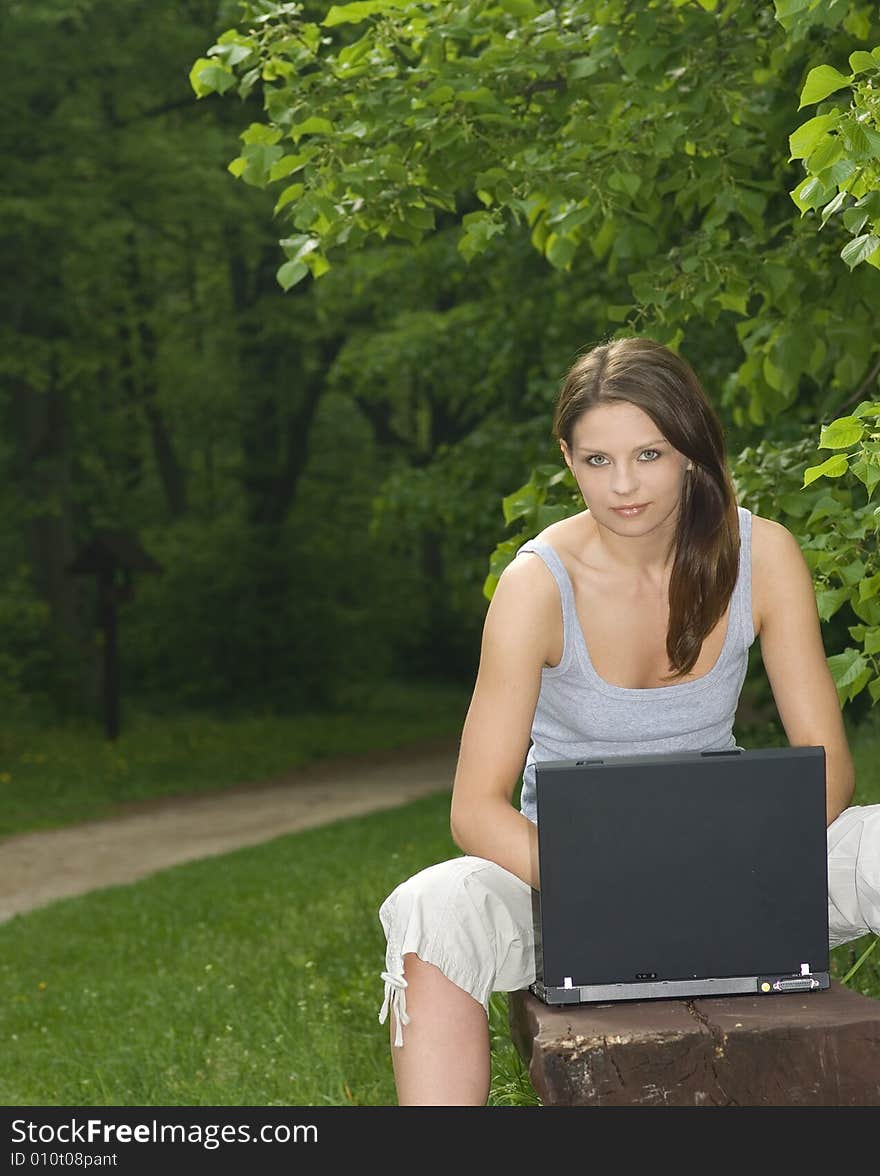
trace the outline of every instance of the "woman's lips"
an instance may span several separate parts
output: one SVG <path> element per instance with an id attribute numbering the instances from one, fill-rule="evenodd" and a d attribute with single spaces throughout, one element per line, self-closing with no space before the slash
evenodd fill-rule
<path id="1" fill-rule="evenodd" d="M 635 517 L 643 512 L 649 504 L 642 504 L 632 507 L 611 508 L 617 513 L 625 517 Z"/>

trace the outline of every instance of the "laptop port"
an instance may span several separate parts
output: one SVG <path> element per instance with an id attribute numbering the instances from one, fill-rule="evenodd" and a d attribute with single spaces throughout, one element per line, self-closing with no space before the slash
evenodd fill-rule
<path id="1" fill-rule="evenodd" d="M 805 976 L 796 978 L 776 980 L 772 986 L 774 990 L 784 992 L 810 990 L 819 986 L 819 981 L 810 976 Z"/>

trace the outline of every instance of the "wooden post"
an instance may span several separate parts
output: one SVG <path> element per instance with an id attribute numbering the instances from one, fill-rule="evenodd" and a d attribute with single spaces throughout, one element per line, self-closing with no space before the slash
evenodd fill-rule
<path id="1" fill-rule="evenodd" d="M 102 705 L 105 734 L 108 740 L 115 741 L 120 734 L 120 674 L 118 652 L 117 604 L 133 598 L 132 574 L 136 571 L 157 573 L 162 570 L 161 565 L 143 550 L 135 537 L 123 531 L 104 530 L 96 533 L 90 542 L 80 550 L 67 569 L 71 574 L 94 574 L 97 579 L 98 603 L 98 622 L 102 635 Z"/>
<path id="2" fill-rule="evenodd" d="M 103 651 L 102 698 L 105 735 L 109 741 L 116 741 L 120 732 L 120 681 L 118 657 L 115 577 L 114 569 L 105 567 L 98 572 L 99 619 L 103 637 Z"/>

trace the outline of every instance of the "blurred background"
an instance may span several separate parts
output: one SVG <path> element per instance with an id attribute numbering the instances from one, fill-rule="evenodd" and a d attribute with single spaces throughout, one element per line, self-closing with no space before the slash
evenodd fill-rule
<path id="1" fill-rule="evenodd" d="M 132 761 L 172 737 L 192 769 L 196 747 L 213 743 L 225 767 L 209 766 L 208 779 L 281 770 L 307 737 L 287 721 L 310 716 L 313 754 L 345 749 L 339 733 L 357 715 L 354 748 L 457 733 L 476 668 L 490 556 L 522 523 L 501 501 L 559 457 L 550 437 L 551 408 L 562 375 L 579 350 L 621 331 L 644 329 L 683 348 L 723 416 L 744 502 L 798 527 L 795 494 L 823 420 L 876 383 L 877 334 L 868 327 L 879 275 L 866 264 L 849 272 L 838 256 L 842 240 L 801 219 L 786 190 L 804 174 L 779 148 L 798 124 L 797 93 L 809 63 L 872 40 L 871 6 L 850 4 L 847 17 L 785 30 L 765 8 L 734 17 L 713 3 L 656 6 L 656 43 L 673 44 L 662 20 L 682 9 L 680 54 L 702 51 L 699 17 L 725 26 L 705 74 L 666 102 L 687 112 L 674 151 L 653 140 L 652 213 L 647 216 L 646 142 L 617 143 L 628 116 L 615 97 L 621 125 L 592 123 L 618 171 L 600 173 L 606 202 L 590 225 L 574 221 L 563 247 L 527 231 L 490 232 L 463 256 L 460 216 L 484 206 L 466 191 L 459 210 L 439 210 L 430 231 L 373 237 L 360 249 L 338 250 L 329 272 L 282 290 L 276 277 L 285 225 L 273 212 L 277 191 L 229 175 L 244 130 L 264 119 L 262 88 L 195 98 L 189 72 L 222 32 L 241 21 L 242 5 L 214 0 L 11 0 L 0 13 L 2 175 L 0 179 L 0 408 L 0 559 L 0 785 L 12 796 L 51 751 L 50 731 L 72 772 L 86 744 L 116 743 L 130 752 L 99 751 L 108 796 L 138 796 Z M 779 735 L 756 653 L 742 714 Z M 828 654 L 845 649 L 853 614 L 825 615 Z M 287 8 L 321 20 L 328 4 L 249 5 L 249 13 Z M 624 61 L 639 86 L 657 67 L 651 53 Z M 501 5 L 495 20 L 517 21 L 542 5 Z M 731 112 L 731 140 L 708 106 L 711 94 Z M 316 716 L 338 716 L 329 736 L 314 736 Z M 872 701 L 863 689 L 847 714 L 868 714 Z M 337 34 L 352 44 L 364 27 L 348 25 Z"/>

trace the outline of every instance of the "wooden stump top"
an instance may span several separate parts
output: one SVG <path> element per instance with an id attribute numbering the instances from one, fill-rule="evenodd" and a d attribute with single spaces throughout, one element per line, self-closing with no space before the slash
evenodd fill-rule
<path id="1" fill-rule="evenodd" d="M 830 989 L 807 994 L 738 996 L 548 1007 L 529 992 L 510 993 L 510 1022 L 513 1039 L 543 1105 L 629 1106 L 633 1105 L 688 1106 L 880 1106 L 880 1003 L 833 982 Z"/>

